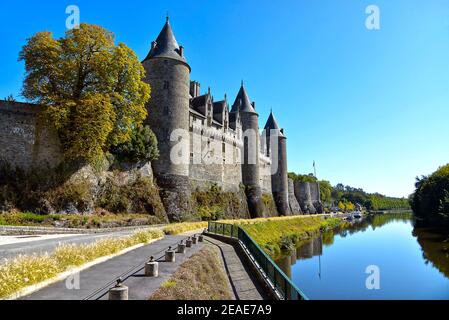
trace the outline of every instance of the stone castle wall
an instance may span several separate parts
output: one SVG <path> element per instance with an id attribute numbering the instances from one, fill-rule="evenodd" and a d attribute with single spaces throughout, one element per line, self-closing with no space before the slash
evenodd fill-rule
<path id="1" fill-rule="evenodd" d="M 53 167 L 59 164 L 62 159 L 62 154 L 59 141 L 55 132 L 49 128 L 41 124 L 38 117 L 41 107 L 34 105 L 14 102 L 0 101 L 0 159 L 8 163 L 12 166 L 28 170 L 34 168 L 40 168 Z"/>

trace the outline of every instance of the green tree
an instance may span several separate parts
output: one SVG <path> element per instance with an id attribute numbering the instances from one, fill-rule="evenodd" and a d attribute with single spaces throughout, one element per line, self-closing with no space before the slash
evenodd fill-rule
<path id="1" fill-rule="evenodd" d="M 149 127 L 150 126 L 145 126 L 134 129 L 130 141 L 124 143 L 117 146 L 112 149 L 112 153 L 117 156 L 119 160 L 124 161 L 136 162 L 157 160 L 159 156 L 157 137 Z"/>
<path id="2" fill-rule="evenodd" d="M 125 143 L 131 139 L 133 130 L 139 127 L 147 115 L 145 104 L 150 99 L 150 87 L 142 81 L 145 75 L 145 71 L 135 53 L 123 43 L 115 45 L 113 34 L 101 27 L 82 23 L 79 28 L 67 31 L 65 37 L 55 40 L 50 32 L 40 32 L 31 37 L 21 51 L 19 59 L 25 62 L 26 73 L 22 93 L 28 100 L 45 106 L 43 114 L 45 120 L 56 128 L 67 159 L 85 159 L 91 162 L 100 159 L 111 147 Z"/>
<path id="3" fill-rule="evenodd" d="M 427 177 L 425 176 L 417 179 L 416 185 L 416 190 L 411 200 L 412 209 L 417 217 L 425 221 L 432 221 L 444 219 L 445 221 L 449 221 L 449 163 L 439 169 L 431 175 Z"/>
<path id="4" fill-rule="evenodd" d="M 330 182 L 325 180 L 319 182 L 320 189 L 321 201 L 324 203 L 328 203 L 332 202 L 332 192 L 333 188 Z"/>

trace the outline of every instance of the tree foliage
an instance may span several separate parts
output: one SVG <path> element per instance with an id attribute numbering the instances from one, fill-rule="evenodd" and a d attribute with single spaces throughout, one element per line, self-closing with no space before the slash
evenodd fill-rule
<path id="1" fill-rule="evenodd" d="M 449 163 L 439 169 L 430 176 L 424 176 L 420 178 L 417 178 L 415 193 L 411 196 L 411 206 L 416 216 L 424 220 L 449 219 Z"/>
<path id="2" fill-rule="evenodd" d="M 366 192 L 362 189 L 344 185 L 340 183 L 333 187 L 329 181 L 324 180 L 318 181 L 316 177 L 312 174 L 306 175 L 302 175 L 294 173 L 289 173 L 289 178 L 301 182 L 318 182 L 320 187 L 321 200 L 325 205 L 329 206 L 333 204 L 340 206 L 340 201 L 344 208 L 339 209 L 350 211 L 354 210 L 356 204 L 360 204 L 369 210 L 381 210 L 404 209 L 409 209 L 410 207 L 408 199 L 402 198 L 387 197 L 378 193 L 370 194 Z"/>
<path id="3" fill-rule="evenodd" d="M 159 151 L 157 146 L 158 144 L 157 138 L 149 126 L 143 126 L 133 130 L 130 140 L 113 148 L 112 153 L 117 156 L 120 161 L 135 162 L 151 161 L 155 160 L 159 158 Z"/>
<path id="4" fill-rule="evenodd" d="M 125 143 L 131 139 L 133 130 L 141 125 L 147 114 L 145 103 L 150 99 L 150 87 L 142 81 L 145 75 L 145 71 L 135 53 L 123 43 L 115 45 L 113 34 L 101 27 L 82 23 L 79 28 L 67 31 L 65 37 L 55 40 L 50 32 L 40 32 L 31 37 L 21 51 L 19 59 L 25 62 L 26 73 L 22 93 L 24 97 L 45 107 L 43 114 L 45 120 L 55 127 L 60 138 L 67 159 L 84 159 L 91 161 L 99 159 L 113 146 Z"/>

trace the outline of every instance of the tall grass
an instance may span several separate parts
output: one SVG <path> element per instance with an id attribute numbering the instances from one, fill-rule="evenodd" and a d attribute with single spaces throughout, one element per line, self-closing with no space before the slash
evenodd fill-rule
<path id="1" fill-rule="evenodd" d="M 239 225 L 270 255 L 275 258 L 281 255 L 283 251 L 287 251 L 301 244 L 302 242 L 327 229 L 332 229 L 338 226 L 343 221 L 335 218 L 324 219 L 322 216 L 291 216 L 289 217 L 283 217 L 265 218 L 249 220 L 231 220 L 221 221 L 224 223 L 230 223 Z"/>
<path id="2" fill-rule="evenodd" d="M 6 298 L 29 286 L 54 278 L 59 274 L 69 270 L 74 267 L 78 267 L 99 258 L 119 253 L 125 249 L 140 244 L 144 244 L 150 242 L 151 240 L 163 237 L 163 232 L 158 230 L 139 231 L 131 236 L 115 239 L 106 239 L 100 240 L 91 244 L 83 245 L 65 244 L 61 245 L 51 254 L 20 256 L 10 260 L 6 260 L 0 267 L 0 299 Z"/>
<path id="3" fill-rule="evenodd" d="M 174 235 L 181 234 L 187 232 L 196 230 L 205 229 L 208 227 L 208 222 L 189 222 L 185 223 L 181 223 L 173 224 L 168 226 L 163 229 L 164 233 L 168 235 Z"/>

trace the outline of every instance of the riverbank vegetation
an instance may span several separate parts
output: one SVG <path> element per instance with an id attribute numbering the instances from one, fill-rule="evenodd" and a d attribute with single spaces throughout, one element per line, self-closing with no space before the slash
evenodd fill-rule
<path id="1" fill-rule="evenodd" d="M 86 245 L 61 245 L 51 254 L 41 254 L 20 256 L 4 262 L 0 265 L 0 299 L 5 299 L 25 288 L 55 278 L 59 274 L 93 261 L 100 258 L 116 254 L 126 249 L 140 244 L 144 244 L 156 239 L 163 237 L 162 231 L 156 230 L 139 231 L 131 236 L 115 239 L 105 239 Z"/>
<path id="2" fill-rule="evenodd" d="M 369 194 L 362 189 L 344 185 L 340 183 L 333 187 L 330 182 L 325 180 L 319 181 L 313 174 L 305 175 L 301 175 L 293 173 L 289 173 L 289 177 L 295 181 L 304 182 L 318 182 L 320 187 L 320 192 L 321 200 L 327 208 L 334 206 L 338 206 L 343 211 L 353 211 L 355 207 L 358 203 L 369 211 L 410 209 L 410 205 L 408 199 L 404 198 L 400 198 L 388 197 L 378 193 Z"/>
<path id="3" fill-rule="evenodd" d="M 296 217 L 290 217 L 272 218 L 248 220 L 224 221 L 226 223 L 231 223 L 239 225 L 252 237 L 254 241 L 260 245 L 268 254 L 274 258 L 279 257 L 284 252 L 293 250 L 303 242 L 324 231 L 332 229 L 341 224 L 343 220 L 336 218 L 330 218 L 326 219 L 322 216 L 298 216 Z"/>
<path id="4" fill-rule="evenodd" d="M 418 178 L 415 185 L 416 187 L 415 193 L 411 197 L 410 202 L 413 210 L 418 221 L 425 224 L 438 225 L 442 224 L 449 225 L 449 164 L 441 167 L 431 175 Z"/>
<path id="5" fill-rule="evenodd" d="M 205 246 L 202 250 L 195 254 L 177 270 L 170 280 L 164 283 L 160 289 L 149 299 L 151 300 L 232 300 L 233 296 L 222 260 L 218 248 L 210 246 Z"/>

